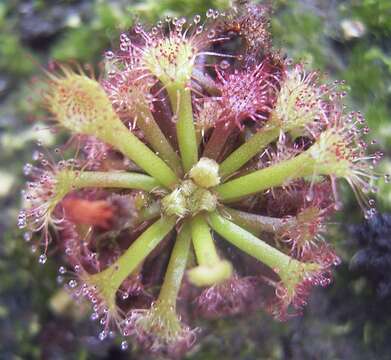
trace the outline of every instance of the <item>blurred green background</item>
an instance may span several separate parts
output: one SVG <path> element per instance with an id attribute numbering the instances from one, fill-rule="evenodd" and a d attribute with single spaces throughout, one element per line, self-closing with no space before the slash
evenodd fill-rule
<path id="1" fill-rule="evenodd" d="M 156 0 L 134 1 L 117 0 L 43 1 L 1 0 L 0 8 L 0 359 L 148 359 L 146 355 L 132 345 L 127 352 L 120 352 L 117 340 L 100 342 L 96 339 L 97 329 L 88 319 L 89 311 L 82 305 L 69 305 L 56 280 L 58 265 L 55 253 L 44 267 L 38 264 L 37 258 L 16 228 L 16 218 L 20 200 L 20 190 L 24 180 L 22 165 L 30 161 L 38 141 L 48 148 L 55 147 L 57 136 L 44 128 L 45 115 L 39 107 L 39 84 L 34 77 L 43 76 L 39 66 L 46 66 L 50 60 L 67 61 L 71 59 L 83 64 L 98 65 L 104 50 L 116 46 L 120 30 L 127 29 L 135 21 L 154 21 L 168 14 L 190 16 L 204 13 L 209 8 L 227 8 L 229 0 Z M 332 225 L 329 238 L 343 258 L 343 262 L 336 272 L 336 280 L 330 288 L 315 291 L 303 316 L 284 323 L 276 323 L 262 313 L 221 320 L 203 325 L 206 329 L 199 344 L 187 358 L 192 359 L 341 359 L 390 359 L 391 349 L 391 298 L 386 304 L 378 302 L 373 288 L 366 278 L 348 270 L 349 261 L 358 248 L 357 242 L 348 235 L 348 227 L 363 220 L 348 190 L 344 195 L 347 204 L 337 220 L 341 225 Z M 275 0 L 273 4 L 275 11 L 272 23 L 274 46 L 282 49 L 291 58 L 304 61 L 311 67 L 326 71 L 332 78 L 345 79 L 350 93 L 349 106 L 364 113 L 371 129 L 370 135 L 387 155 L 381 165 L 382 171 L 391 173 L 391 0 L 303 0 L 291 1 Z M 391 206 L 391 187 L 381 183 L 377 201 L 379 211 L 389 211 Z"/>

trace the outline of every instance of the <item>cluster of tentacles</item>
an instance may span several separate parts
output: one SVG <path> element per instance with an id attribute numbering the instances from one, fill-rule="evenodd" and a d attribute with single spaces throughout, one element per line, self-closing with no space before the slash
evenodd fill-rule
<path id="1" fill-rule="evenodd" d="M 192 20 L 168 18 L 148 30 L 138 24 L 120 37 L 119 50 L 105 52 L 104 75 L 99 80 L 63 65 L 58 72 L 49 72 L 44 100 L 56 123 L 74 134 L 71 142 L 56 151 L 65 157 L 75 148 L 74 158 L 56 163 L 41 153 L 37 154 L 38 165 L 26 165 L 25 171 L 31 178 L 24 193 L 25 205 L 19 216 L 19 227 L 28 229 L 24 238 L 30 242 L 35 231 L 43 234 L 43 252 L 39 259 L 44 264 L 49 246 L 55 246 L 64 252 L 65 266 L 60 267 L 59 276 L 75 297 L 89 299 L 93 309 L 92 318 L 103 326 L 98 338 L 104 340 L 115 327 L 124 338 L 133 337 L 151 351 L 178 356 L 193 346 L 198 331 L 192 327 L 192 319 L 199 315 L 210 318 L 247 312 L 262 307 L 281 320 L 301 312 L 312 287 L 329 285 L 333 268 L 340 260 L 325 239 L 327 218 L 340 208 L 336 181 L 342 177 L 350 184 L 367 216 L 374 212 L 372 201 L 364 194 L 374 191 L 372 165 L 380 159 L 381 154 L 368 155 L 360 134 L 367 132 L 360 113 L 346 113 L 342 99 L 345 95 L 339 82 L 327 83 L 319 72 L 306 70 L 303 64 L 293 64 L 272 47 L 269 31 L 269 7 L 244 4 L 225 13 L 209 10 L 204 18 L 197 16 Z"/>

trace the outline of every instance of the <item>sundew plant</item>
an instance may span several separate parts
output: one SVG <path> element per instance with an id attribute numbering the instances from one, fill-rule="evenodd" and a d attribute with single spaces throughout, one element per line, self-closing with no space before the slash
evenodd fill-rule
<path id="1" fill-rule="evenodd" d="M 105 52 L 103 71 L 99 78 L 85 73 L 81 68 L 63 65 L 47 72 L 43 100 L 56 126 L 72 132 L 72 138 L 53 155 L 36 154 L 37 165 L 25 165 L 25 172 L 30 178 L 23 195 L 24 205 L 19 215 L 18 226 L 26 229 L 25 240 L 40 237 L 40 263 L 44 264 L 51 247 L 63 253 L 63 264 L 59 269 L 59 277 L 76 300 L 87 299 L 92 305 L 91 319 L 100 322 L 99 339 L 103 340 L 117 330 L 122 339 L 122 348 L 126 350 L 128 338 L 137 340 L 147 351 L 179 358 L 194 345 L 201 331 L 192 320 L 197 317 L 212 318 L 246 313 L 262 308 L 280 321 L 302 313 L 312 287 L 330 285 L 333 268 L 341 262 L 326 239 L 328 219 L 343 206 L 337 192 L 341 178 L 350 185 L 366 218 L 374 213 L 374 202 L 367 193 L 376 192 L 375 183 L 378 177 L 372 170 L 381 157 L 382 153 L 367 154 L 367 146 L 362 137 L 368 131 L 361 113 L 348 111 L 343 101 L 345 95 L 343 82 L 331 82 L 319 72 L 307 69 L 305 64 L 294 63 L 273 47 L 269 31 L 269 6 L 246 4 L 223 13 L 210 9 L 204 17 L 165 19 L 150 28 L 138 24 L 120 36 L 119 49 Z M 70 159 L 64 155 L 74 153 Z"/>

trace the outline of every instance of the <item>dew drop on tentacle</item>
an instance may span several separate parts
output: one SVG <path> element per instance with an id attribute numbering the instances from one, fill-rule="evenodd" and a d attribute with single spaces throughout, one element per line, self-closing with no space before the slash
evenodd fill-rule
<path id="1" fill-rule="evenodd" d="M 210 30 L 207 35 L 208 38 L 210 39 L 214 38 L 216 34 L 215 30 Z"/>
<path id="2" fill-rule="evenodd" d="M 23 216 L 19 215 L 17 225 L 19 229 L 23 229 L 24 228 L 27 226 L 26 218 Z"/>
<path id="3" fill-rule="evenodd" d="M 196 35 L 198 35 L 202 33 L 203 31 L 203 26 L 201 25 L 197 27 L 196 31 Z"/>
<path id="4" fill-rule="evenodd" d="M 98 339 L 101 341 L 104 341 L 105 340 L 107 336 L 107 332 L 105 330 L 101 331 L 98 335 Z"/>
<path id="5" fill-rule="evenodd" d="M 47 259 L 47 258 L 46 254 L 42 254 L 39 256 L 39 260 L 38 260 L 41 265 L 42 263 L 42 265 L 46 263 Z"/>
<path id="6" fill-rule="evenodd" d="M 33 167 L 32 164 L 28 163 L 24 165 L 23 170 L 24 175 L 26 176 L 30 175 Z"/>
<path id="7" fill-rule="evenodd" d="M 23 236 L 24 240 L 27 242 L 31 241 L 32 237 L 32 232 L 28 231 L 24 233 Z"/>
<path id="8" fill-rule="evenodd" d="M 115 56 L 113 52 L 111 51 L 106 51 L 104 55 L 107 61 L 108 60 L 112 60 Z"/>
<path id="9" fill-rule="evenodd" d="M 226 60 L 222 60 L 219 64 L 219 67 L 224 70 L 228 69 L 230 66 L 230 62 Z"/>
<path id="10" fill-rule="evenodd" d="M 206 17 L 208 18 L 212 18 L 214 15 L 214 10 L 212 9 L 208 9 L 206 13 Z"/>
<path id="11" fill-rule="evenodd" d="M 91 321 L 94 321 L 98 320 L 99 316 L 100 315 L 96 312 L 93 312 L 90 317 Z"/>
<path id="12" fill-rule="evenodd" d="M 128 349 L 128 345 L 127 341 L 123 340 L 121 343 L 120 347 L 122 351 L 126 351 Z"/>
<path id="13" fill-rule="evenodd" d="M 73 289 L 77 287 L 77 285 L 78 285 L 76 280 L 72 279 L 73 280 L 70 280 L 68 284 L 69 286 L 69 287 Z"/>

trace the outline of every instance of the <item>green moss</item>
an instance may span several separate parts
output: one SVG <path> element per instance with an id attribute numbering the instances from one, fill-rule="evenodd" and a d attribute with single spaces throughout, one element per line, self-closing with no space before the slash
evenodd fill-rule
<path id="1" fill-rule="evenodd" d="M 51 51 L 51 55 L 55 60 L 64 61 L 75 60 L 84 63 L 92 63 L 99 59 L 104 49 L 111 47 L 110 41 L 117 41 L 118 34 L 122 30 L 129 28 L 132 23 L 133 18 L 130 12 L 119 6 L 101 2 L 97 2 L 93 8 L 93 13 L 90 21 L 78 24 L 77 26 L 68 30 L 54 46 Z"/>
<path id="2" fill-rule="evenodd" d="M 272 25 L 273 31 L 273 36 L 276 38 L 278 46 L 287 51 L 289 56 L 297 60 L 302 60 L 311 67 L 325 68 L 327 63 L 327 42 L 323 33 L 318 30 L 325 27 L 323 20 L 319 17 L 308 12 L 304 12 L 298 9 L 288 7 L 281 11 L 281 15 L 273 19 Z"/>
<path id="3" fill-rule="evenodd" d="M 365 23 L 372 33 L 377 36 L 388 35 L 391 31 L 391 19 L 390 15 L 391 9 L 391 2 L 388 0 L 364 0 L 362 1 L 356 1 L 351 4 L 349 3 L 342 6 L 342 10 L 343 14 L 350 16 L 356 17 Z"/>
<path id="4" fill-rule="evenodd" d="M 17 36 L 9 31 L 0 28 L 0 70 L 8 75 L 13 76 L 21 76 L 26 75 L 31 73 L 34 67 L 32 59 L 34 57 L 27 51 L 23 48 Z"/>

